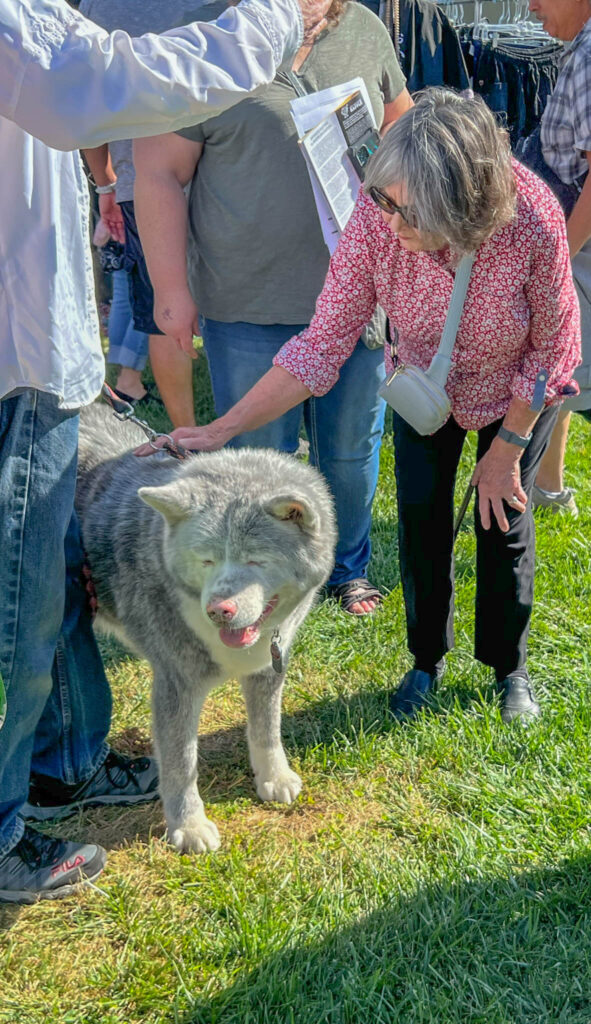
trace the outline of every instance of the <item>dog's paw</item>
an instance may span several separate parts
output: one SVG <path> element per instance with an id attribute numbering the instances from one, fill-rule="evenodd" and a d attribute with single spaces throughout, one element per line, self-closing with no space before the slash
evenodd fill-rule
<path id="1" fill-rule="evenodd" d="M 216 851 L 219 847 L 221 842 L 217 826 L 204 815 L 187 819 L 181 826 L 169 830 L 169 841 L 181 853 L 203 853 Z"/>
<path id="2" fill-rule="evenodd" d="M 289 804 L 293 802 L 301 791 L 302 785 L 302 781 L 299 775 L 288 768 L 280 774 L 269 780 L 257 781 L 257 793 L 261 800 L 266 801 L 274 801 Z"/>

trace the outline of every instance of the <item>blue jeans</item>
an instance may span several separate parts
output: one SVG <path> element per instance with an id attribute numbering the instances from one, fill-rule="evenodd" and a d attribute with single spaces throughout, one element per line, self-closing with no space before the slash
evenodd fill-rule
<path id="1" fill-rule="evenodd" d="M 229 446 L 270 447 L 290 453 L 297 451 L 302 418 L 310 444 L 310 463 L 320 470 L 330 486 L 335 502 L 338 530 L 338 539 L 334 569 L 328 584 L 332 586 L 365 575 L 371 552 L 370 541 L 371 511 L 379 469 L 379 452 L 384 424 L 385 404 L 376 394 L 384 375 L 383 349 L 370 350 L 360 341 L 341 370 L 339 379 L 328 394 L 320 398 L 311 398 L 268 425 L 234 438 Z M 241 322 L 227 324 L 201 317 L 201 329 L 211 374 L 216 414 L 223 415 L 270 369 L 273 357 L 285 342 L 308 325 L 257 325 Z"/>
<path id="2" fill-rule="evenodd" d="M 109 347 L 107 362 L 135 370 L 142 371 L 146 366 L 148 355 L 148 334 L 134 329 L 130 295 L 130 282 L 128 272 L 123 269 L 112 272 L 113 293 L 108 325 Z"/>
<path id="3" fill-rule="evenodd" d="M 3 523 L 0 545 L 0 668 L 7 692 L 7 718 L 0 734 L 0 855 L 17 844 L 25 827 L 19 812 L 27 798 L 31 769 L 70 784 L 89 779 L 104 760 L 108 749 L 105 740 L 110 724 L 112 698 L 92 629 L 80 572 L 83 556 L 77 520 L 73 508 L 77 458 L 78 411 L 59 410 L 56 397 L 29 388 L 20 395 L 0 401 L 0 501 Z"/>

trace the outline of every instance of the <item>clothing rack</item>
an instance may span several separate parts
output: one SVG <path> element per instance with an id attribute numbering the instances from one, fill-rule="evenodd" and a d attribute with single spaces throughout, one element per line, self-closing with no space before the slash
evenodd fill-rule
<path id="1" fill-rule="evenodd" d="M 543 29 L 540 24 L 529 19 L 528 0 L 437 0 L 439 6 L 443 8 L 451 21 L 459 27 L 470 26 L 477 38 L 494 40 L 503 38 L 514 43 L 522 41 L 529 46 L 533 43 L 555 43 Z M 484 14 L 484 4 L 502 8 L 497 21 L 493 23 Z M 474 7 L 472 19 L 466 18 L 464 8 L 469 5 Z"/>

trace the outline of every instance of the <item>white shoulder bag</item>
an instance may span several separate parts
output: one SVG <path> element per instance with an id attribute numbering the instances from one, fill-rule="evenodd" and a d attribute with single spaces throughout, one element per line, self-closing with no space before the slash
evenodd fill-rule
<path id="1" fill-rule="evenodd" d="M 440 344 L 427 371 L 397 362 L 397 330 L 393 326 L 393 340 L 390 347 L 395 369 L 379 388 L 378 393 L 393 409 L 421 435 L 433 434 L 444 424 L 451 411 L 451 404 L 445 388 L 451 364 L 451 357 L 461 317 L 475 254 L 462 257 L 457 269 L 452 294 Z"/>

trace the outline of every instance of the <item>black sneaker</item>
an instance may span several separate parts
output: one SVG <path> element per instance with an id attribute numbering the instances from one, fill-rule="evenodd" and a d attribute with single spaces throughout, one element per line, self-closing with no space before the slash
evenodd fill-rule
<path id="1" fill-rule="evenodd" d="M 497 684 L 501 699 L 501 717 L 504 724 L 508 724 L 516 719 L 526 724 L 534 718 L 539 717 L 541 713 L 540 706 L 536 699 L 532 684 L 526 671 L 522 669 L 519 673 L 511 674 Z"/>
<path id="2" fill-rule="evenodd" d="M 158 795 L 158 772 L 155 759 L 148 757 L 131 758 L 111 750 L 103 764 L 91 778 L 82 784 L 69 786 L 47 776 L 32 773 L 28 801 L 22 810 L 23 818 L 41 821 L 64 818 L 81 809 L 97 806 L 119 805 L 123 806 L 155 800 Z"/>
<path id="3" fill-rule="evenodd" d="M 21 840 L 7 853 L 0 857 L 0 902 L 19 904 L 31 904 L 41 899 L 55 899 L 67 896 L 96 879 L 106 864 L 106 851 L 98 845 L 70 842 L 66 840 L 44 835 L 27 826 Z"/>

